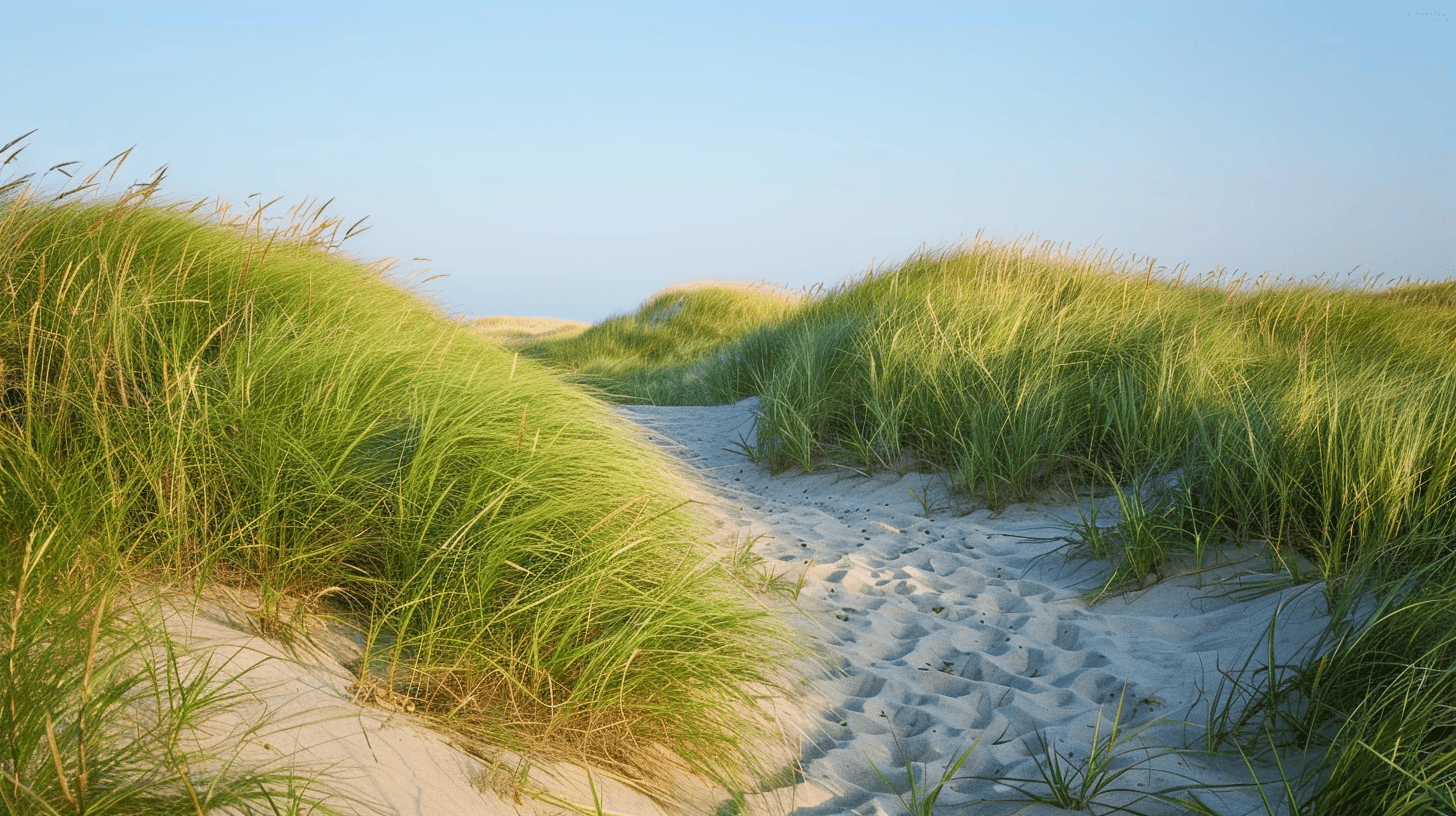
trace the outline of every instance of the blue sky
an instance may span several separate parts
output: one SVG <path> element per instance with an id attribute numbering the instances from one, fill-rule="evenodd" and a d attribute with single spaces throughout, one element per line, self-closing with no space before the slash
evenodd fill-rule
<path id="1" fill-rule="evenodd" d="M 334 198 L 333 210 L 350 221 L 367 215 L 373 229 L 347 245 L 359 258 L 403 257 L 402 270 L 445 275 L 425 287 L 452 314 L 548 315 L 595 321 L 631 309 L 661 286 L 695 278 L 760 279 L 796 287 L 833 282 L 978 233 L 1005 240 L 1029 233 L 1078 248 L 1098 243 L 1200 273 L 1214 268 L 1291 276 L 1380 274 L 1383 278 L 1456 279 L 1456 13 L 1437 3 L 1089 2 L 471 2 L 52 2 L 7 9 L 5 62 L 0 68 L 0 144 L 33 128 L 21 172 L 75 159 L 92 168 L 135 144 L 123 176 L 130 182 L 165 164 L 169 198 Z"/>

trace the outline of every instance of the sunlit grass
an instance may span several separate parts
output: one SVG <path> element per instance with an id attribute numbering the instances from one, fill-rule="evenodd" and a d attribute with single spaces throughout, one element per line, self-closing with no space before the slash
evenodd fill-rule
<path id="1" fill-rule="evenodd" d="M 765 286 L 709 282 L 689 288 L 672 288 L 650 298 L 637 312 L 608 319 L 571 338 L 546 340 L 524 348 L 524 352 L 566 369 L 575 380 L 600 388 L 622 401 L 664 404 L 706 404 L 732 401 L 733 396 L 751 393 L 750 381 L 724 376 L 735 361 L 727 357 L 706 360 L 704 354 L 755 329 L 773 325 L 793 314 L 803 301 L 802 296 Z"/>
<path id="2" fill-rule="evenodd" d="M 55 581 L 6 584 L 15 608 L 57 608 L 63 587 L 126 580 L 178 584 L 235 583 L 258 592 L 261 622 L 283 635 L 291 599 L 320 596 L 367 623 L 375 657 L 369 678 L 413 699 L 419 712 L 465 734 L 584 761 L 646 780 L 672 772 L 661 755 L 732 786 L 754 770 L 762 730 L 755 697 L 775 681 L 784 645 L 777 625 L 705 552 L 706 525 L 694 514 L 675 467 L 598 402 L 464 326 L 443 318 L 376 267 L 363 266 L 336 252 L 340 223 L 302 209 L 274 227 L 259 210 L 241 217 L 152 203 L 152 188 L 108 201 L 77 195 L 57 201 L 18 184 L 0 202 L 0 445 L 0 545 L 13 563 L 36 541 L 56 542 L 42 554 Z M 14 677 L 8 690 L 17 708 L 66 717 L 58 706 L 84 704 L 85 691 Z M 68 813 L 44 755 L 27 753 L 4 766 L 14 793 L 44 783 L 46 801 Z M 5 655 L 19 661 L 25 614 L 17 613 Z M 76 662 L 84 641 L 51 643 Z"/>
<path id="3" fill-rule="evenodd" d="M 1312 813 L 1414 813 L 1456 808 L 1455 598 L 1456 550 L 1456 316 L 1445 284 L 1353 292 L 1315 285 L 1246 286 L 1217 276 L 1172 281 L 1108 254 L 987 241 L 915 258 L 808 299 L 717 286 L 668 293 L 576 337 L 537 343 L 517 355 L 470 327 L 445 320 L 387 276 L 337 253 L 344 226 L 310 205 L 275 225 L 261 209 L 240 215 L 152 204 L 155 183 L 100 201 L 83 193 L 93 176 L 56 197 L 42 197 L 22 179 L 0 185 L 0 600 L 5 611 L 0 796 L 15 813 L 196 812 L 214 806 L 263 811 L 308 808 L 308 782 L 249 768 L 203 780 L 194 771 L 209 764 L 172 738 L 200 713 L 227 702 L 227 686 L 135 666 L 151 636 L 115 618 L 115 582 L 238 583 L 258 592 L 260 628 L 284 637 L 295 599 L 325 597 L 365 621 L 372 645 L 360 679 L 411 699 L 419 712 L 470 737 L 581 759 L 646 781 L 664 774 L 660 751 L 733 787 L 755 768 L 761 732 L 755 695 L 775 681 L 781 631 L 700 548 L 705 532 L 672 465 L 593 399 L 527 357 L 540 357 L 604 394 L 657 403 L 722 403 L 757 394 L 761 413 L 751 457 L 776 469 L 844 464 L 861 470 L 933 463 L 968 497 L 998 508 L 1059 482 L 1112 484 L 1123 520 L 1112 530 L 1083 524 L 1083 545 L 1110 562 L 1107 589 L 1141 585 L 1169 555 L 1258 540 L 1313 564 L 1336 614 L 1318 650 L 1264 680 L 1228 675 L 1232 695 L 1213 722 L 1265 725 L 1240 751 L 1323 750 L 1325 759 L 1283 787 Z M 137 720 L 145 696 L 167 701 L 167 715 Z"/>
<path id="4" fill-rule="evenodd" d="M 475 333 L 512 348 L 536 344 L 552 340 L 563 340 L 577 336 L 591 328 L 591 324 L 580 321 L 533 317 L 490 316 L 472 319 L 468 324 Z"/>
<path id="5" fill-rule="evenodd" d="M 1323 580 L 1333 609 L 1354 610 L 1360 597 L 1380 597 L 1392 605 L 1369 627 L 1341 612 L 1316 663 L 1288 668 L 1309 678 L 1301 690 L 1269 684 L 1246 705 L 1296 708 L 1277 717 L 1292 733 L 1260 736 L 1266 744 L 1321 738 L 1329 759 L 1312 774 L 1314 812 L 1337 813 L 1357 787 L 1374 812 L 1416 812 L 1451 801 L 1456 737 L 1449 642 L 1456 630 L 1447 596 L 1456 553 L 1456 315 L 1447 283 L 1353 290 L 1308 283 L 1243 281 L 1219 275 L 1173 278 L 1105 251 L 1072 253 L 1064 245 L 980 242 L 916 255 L 900 266 L 839 285 L 772 323 L 739 327 L 702 351 L 687 343 L 642 359 L 671 361 L 618 379 L 599 372 L 603 390 L 668 403 L 728 402 L 753 393 L 760 398 L 754 457 L 777 469 L 847 465 L 860 469 L 903 467 L 907 460 L 940 466 L 966 496 L 995 507 L 1034 496 L 1052 484 L 1112 485 L 1120 498 L 1121 521 L 1114 529 L 1082 524 L 1083 546 L 1112 565 L 1104 590 L 1118 590 L 1153 579 L 1169 556 L 1185 551 L 1200 560 L 1222 543 L 1264 542 L 1290 566 L 1303 559 L 1315 569 L 1291 574 L 1292 580 Z M 591 360 L 589 332 L 578 338 L 571 360 Z M 693 336 L 694 325 L 671 325 L 672 336 Z M 712 315 L 673 320 L 715 322 Z"/>

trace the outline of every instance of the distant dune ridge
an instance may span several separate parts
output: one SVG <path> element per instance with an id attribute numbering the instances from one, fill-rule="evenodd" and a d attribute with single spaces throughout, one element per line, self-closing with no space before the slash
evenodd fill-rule
<path id="1" fill-rule="evenodd" d="M 511 347 L 525 346 L 548 341 L 562 340 L 577 336 L 592 328 L 593 324 L 583 321 L 548 317 L 491 315 L 470 319 L 467 323 L 471 329 L 484 336 Z M 808 298 L 805 293 L 762 281 L 726 279 L 696 279 L 667 286 L 653 294 L 646 302 L 651 303 L 671 294 L 696 292 L 707 289 L 717 289 L 766 295 L 792 303 L 800 303 Z"/>
<path id="2" fill-rule="evenodd" d="M 547 340 L 563 339 L 578 335 L 591 327 L 588 322 L 555 318 L 538 317 L 486 316 L 470 320 L 468 324 L 471 329 L 484 336 L 508 346 L 526 345 Z"/>
<path id="3" fill-rule="evenodd" d="M 523 345 L 550 340 L 558 340 L 576 336 L 591 328 L 593 324 L 583 321 L 548 317 L 491 315 L 469 319 L 468 324 L 473 330 L 507 345 Z M 697 279 L 669 285 L 655 293 L 648 302 L 669 294 L 707 289 L 720 289 L 776 296 L 790 302 L 801 302 L 807 298 L 807 294 L 766 282 L 728 279 Z"/>
<path id="4" fill-rule="evenodd" d="M 765 281 L 756 281 L 736 279 L 695 279 L 669 285 L 659 290 L 649 301 L 666 294 L 712 288 L 751 292 L 759 294 L 774 295 L 793 302 L 800 302 L 808 298 L 803 291 L 798 291 Z"/>

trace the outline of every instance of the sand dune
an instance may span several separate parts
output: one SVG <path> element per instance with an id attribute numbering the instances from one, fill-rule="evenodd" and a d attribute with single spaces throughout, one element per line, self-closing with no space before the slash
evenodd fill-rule
<path id="1" fill-rule="evenodd" d="M 752 440 L 756 402 L 720 407 L 629 407 L 618 409 L 695 470 L 729 540 L 755 540 L 754 551 L 781 573 L 804 578 L 793 619 L 819 659 L 805 681 L 802 775 L 795 783 L 748 797 L 748 812 L 809 815 L 905 813 L 890 784 L 904 796 L 910 787 L 905 763 L 930 784 L 973 743 L 976 747 L 940 798 L 939 813 L 1064 813 L 1048 805 L 1031 805 L 1011 785 L 1043 793 L 1045 785 L 1007 781 L 1035 778 L 1051 750 L 1071 769 L 1086 762 L 1095 735 L 1105 739 L 1117 718 L 1122 740 L 1114 767 L 1135 766 L 1097 803 L 1105 807 L 1131 804 L 1143 813 L 1181 812 L 1143 794 L 1187 783 L 1229 786 L 1198 794 L 1223 814 L 1264 812 L 1240 757 L 1201 753 L 1208 708 L 1222 670 L 1263 666 L 1267 625 L 1279 609 L 1275 659 L 1286 660 L 1310 642 L 1326 621 L 1319 585 L 1239 594 L 1277 576 L 1257 549 L 1234 549 L 1216 569 L 1170 577 L 1148 589 L 1090 605 L 1084 595 L 1103 576 L 1106 565 L 1074 559 L 1065 539 L 1079 506 L 1066 500 L 1015 505 L 996 515 L 947 493 L 940 476 L 918 472 L 865 475 L 846 469 L 772 476 L 743 456 L 739 443 Z M 248 701 L 214 722 L 214 739 L 232 740 L 243 758 L 318 772 L 338 793 L 330 801 L 345 812 L 405 814 L 559 813 L 590 804 L 594 784 L 608 813 L 712 813 L 718 801 L 710 791 L 694 791 L 667 807 L 616 781 L 563 764 L 525 763 L 506 753 L 493 760 L 463 751 L 410 712 L 390 709 L 389 700 L 359 701 L 351 688 L 347 638 L 323 637 L 318 648 L 287 650 L 250 634 L 235 609 L 207 605 L 173 617 L 172 628 L 199 658 L 240 670 Z M 267 720 L 266 729 L 246 734 L 247 724 Z"/>

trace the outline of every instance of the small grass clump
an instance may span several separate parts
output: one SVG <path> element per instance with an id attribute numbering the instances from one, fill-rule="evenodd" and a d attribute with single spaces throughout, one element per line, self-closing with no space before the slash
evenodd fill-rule
<path id="1" fill-rule="evenodd" d="M 43 558 L 60 580 L 7 588 L 6 605 L 54 603 L 67 586 L 143 581 L 197 588 L 209 583 L 238 584 L 259 592 L 262 618 L 280 621 L 295 597 L 324 597 L 366 622 L 374 646 L 364 679 L 410 697 L 421 712 L 462 732 L 586 761 L 645 780 L 664 774 L 663 749 L 683 766 L 731 785 L 755 765 L 756 695 L 774 681 L 778 626 L 704 553 L 705 524 L 693 513 L 675 467 L 594 399 L 436 312 L 383 274 L 337 253 L 338 221 L 299 211 L 284 228 L 266 229 L 261 210 L 243 219 L 151 202 L 153 186 L 114 199 L 42 198 L 29 184 L 9 185 L 0 204 L 0 372 L 0 542 L 6 563 L 20 562 L 34 541 L 55 541 Z M 12 709 L 46 711 L 85 692 L 11 678 Z M 49 759 L 13 755 L 4 772 L 15 790 L 36 785 Z M 12 622 L 5 660 L 18 664 L 22 628 Z"/>

